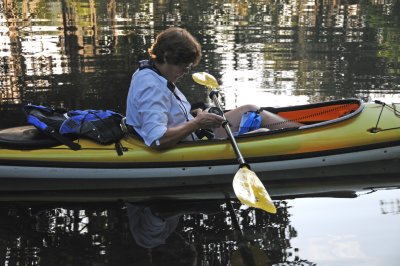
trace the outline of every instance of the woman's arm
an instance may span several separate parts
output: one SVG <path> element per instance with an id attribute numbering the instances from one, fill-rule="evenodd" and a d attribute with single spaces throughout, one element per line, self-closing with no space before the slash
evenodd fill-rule
<path id="1" fill-rule="evenodd" d="M 178 142 L 182 140 L 195 131 L 201 128 L 213 128 L 220 127 L 224 121 L 222 117 L 212 113 L 208 113 L 207 111 L 202 111 L 199 109 L 195 118 L 177 126 L 168 128 L 164 135 L 157 141 L 153 142 L 152 147 L 160 149 L 164 149 L 174 147 Z"/>

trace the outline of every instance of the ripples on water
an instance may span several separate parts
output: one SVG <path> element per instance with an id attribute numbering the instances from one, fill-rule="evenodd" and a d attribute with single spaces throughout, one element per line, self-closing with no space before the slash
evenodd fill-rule
<path id="1" fill-rule="evenodd" d="M 228 108 L 251 102 L 264 106 L 289 105 L 351 97 L 399 102 L 400 88 L 400 5 L 397 0 L 340 2 L 334 1 L 132 1 L 24 1 L 1 1 L 0 7 L 0 128 L 23 124 L 22 105 L 32 103 L 76 109 L 80 108 L 111 109 L 124 113 L 128 86 L 137 61 L 146 57 L 146 51 L 157 33 L 168 26 L 175 25 L 185 27 L 195 35 L 203 46 L 203 60 L 196 70 L 209 72 L 217 77 L 224 93 L 224 105 Z M 399 239 L 399 189 L 363 195 L 355 199 L 310 199 L 278 201 L 278 216 L 271 216 L 256 210 L 241 209 L 238 213 L 240 224 L 253 246 L 264 250 L 273 262 L 288 265 L 371 265 L 396 265 L 399 260 L 397 250 Z M 70 205 L 52 203 L 48 205 L 10 203 L 1 205 L 0 247 L 3 260 L 9 265 L 124 265 L 148 261 L 148 251 L 136 245 L 129 231 L 126 210 L 123 206 L 98 204 Z M 209 214 L 187 214 L 183 216 L 177 230 L 186 240 L 196 247 L 198 265 L 227 265 L 237 246 L 229 216 L 222 202 L 207 202 L 196 207 Z M 191 100 L 207 99 L 207 92 L 185 77 L 178 84 Z M 180 251 L 181 243 L 171 248 L 161 247 L 153 252 L 154 257 L 165 258 L 166 253 Z"/>

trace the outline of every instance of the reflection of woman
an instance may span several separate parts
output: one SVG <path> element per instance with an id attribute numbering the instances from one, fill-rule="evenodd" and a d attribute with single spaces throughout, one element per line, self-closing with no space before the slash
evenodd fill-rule
<path id="1" fill-rule="evenodd" d="M 197 136 L 193 133 L 200 128 L 213 129 L 217 137 L 227 137 L 221 126 L 223 122 L 223 118 L 215 114 L 199 109 L 195 110 L 196 116 L 192 116 L 190 112 L 190 105 L 186 98 L 175 85 L 176 81 L 193 67 L 197 65 L 201 58 L 201 47 L 195 38 L 186 30 L 178 27 L 172 27 L 160 33 L 149 50 L 150 60 L 142 61 L 138 70 L 133 75 L 127 99 L 127 105 L 126 122 L 134 131 L 142 137 L 148 146 L 163 148 L 172 147 L 180 141 L 185 140 L 196 140 Z M 249 111 L 257 111 L 259 107 L 252 105 L 246 105 L 230 111 L 225 114 L 234 131 L 238 130 L 243 114 Z M 259 126 L 264 127 L 285 121 L 277 115 L 261 110 L 260 115 L 262 120 Z M 284 123 L 285 127 L 300 126 L 296 123 Z"/>
<path id="2" fill-rule="evenodd" d="M 197 253 L 193 245 L 186 242 L 175 230 L 183 213 L 177 212 L 167 215 L 161 215 L 153 212 L 149 207 L 126 203 L 130 231 L 136 243 L 143 248 L 147 248 L 149 253 L 146 262 L 139 265 L 172 265 L 176 266 L 183 265 L 187 266 L 196 265 Z"/>
<path id="3" fill-rule="evenodd" d="M 150 208 L 132 204 L 126 203 L 130 229 L 131 233 L 134 238 L 136 243 L 140 246 L 146 248 L 153 248 L 163 244 L 165 244 L 166 240 L 175 230 L 179 222 L 180 214 L 174 215 L 166 218 L 153 214 Z"/>

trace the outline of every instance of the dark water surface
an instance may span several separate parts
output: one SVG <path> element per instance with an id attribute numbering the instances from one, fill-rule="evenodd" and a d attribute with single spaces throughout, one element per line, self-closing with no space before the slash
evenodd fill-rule
<path id="1" fill-rule="evenodd" d="M 400 102 L 400 0 L 309 1 L 305 0 L 275 1 L 190 1 L 46 0 L 2 0 L 0 4 L 0 128 L 26 124 L 21 107 L 29 103 L 73 109 L 110 109 L 124 113 L 129 82 L 138 60 L 146 59 L 146 51 L 157 33 L 171 25 L 185 27 L 196 36 L 203 47 L 203 60 L 194 71 L 206 71 L 216 76 L 221 84 L 224 106 L 229 109 L 248 102 L 264 106 L 283 106 L 354 97 L 366 100 L 377 99 L 387 102 Z M 170 217 L 171 224 L 178 222 L 176 230 L 168 231 L 167 244 L 150 249 L 138 246 L 128 226 L 134 222 L 128 218 L 129 209 L 122 203 L 11 203 L 0 203 L 0 260 L 6 265 L 151 265 L 179 265 L 173 258 L 187 258 L 182 265 L 227 265 L 236 262 L 238 242 L 230 215 L 224 202 L 210 201 L 203 202 L 159 203 L 143 203 L 162 218 Z M 400 265 L 400 180 L 380 183 L 376 179 L 373 184 L 366 181 L 356 185 L 350 181 L 341 188 L 344 192 L 314 197 L 305 194 L 303 198 L 291 199 L 290 195 L 276 199 L 279 214 L 272 216 L 258 210 L 248 209 L 233 202 L 241 228 L 255 250 L 264 252 L 257 259 L 260 263 L 267 256 L 274 265 Z M 194 84 L 189 77 L 183 77 L 178 84 L 191 101 L 208 101 L 205 89 Z M 138 209 L 146 219 L 154 216 L 143 206 Z"/>
<path id="2" fill-rule="evenodd" d="M 232 217 L 223 201 L 148 202 L 140 205 L 128 205 L 121 203 L 49 203 L 45 204 L 23 203 L 9 203 L 0 205 L 0 246 L 1 258 L 5 265 L 232 265 L 245 265 L 234 263 L 238 256 L 239 234 L 232 222 L 232 218 L 237 219 L 244 234 L 245 241 L 250 243 L 259 265 L 398 265 L 399 259 L 398 247 L 400 238 L 400 230 L 399 226 L 400 208 L 399 185 L 387 187 L 371 188 L 360 191 L 353 195 L 347 191 L 321 197 L 309 197 L 274 201 L 279 211 L 275 216 L 257 209 L 248 209 L 234 201 L 236 216 Z M 132 212 L 132 206 L 137 209 Z M 272 264 L 268 264 L 267 258 Z"/>

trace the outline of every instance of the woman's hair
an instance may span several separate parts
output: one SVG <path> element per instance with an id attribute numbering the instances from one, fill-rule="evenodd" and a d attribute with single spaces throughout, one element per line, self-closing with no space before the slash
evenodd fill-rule
<path id="1" fill-rule="evenodd" d="M 187 30 L 177 27 L 172 27 L 165 30 L 158 34 L 155 41 L 149 49 L 148 52 L 152 60 L 153 60 L 159 63 L 164 63 L 166 60 L 166 63 L 177 65 L 182 64 L 188 64 L 193 63 L 194 66 L 198 64 L 201 58 L 201 46 L 197 41 Z"/>

